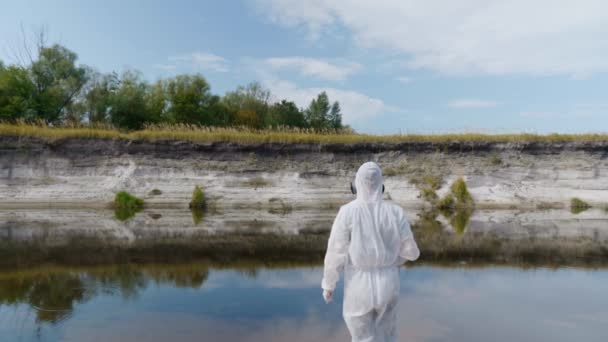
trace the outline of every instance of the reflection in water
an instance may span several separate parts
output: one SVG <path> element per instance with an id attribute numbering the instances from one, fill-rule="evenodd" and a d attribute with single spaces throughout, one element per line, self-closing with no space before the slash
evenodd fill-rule
<path id="1" fill-rule="evenodd" d="M 287 215 L 272 214 L 265 210 L 253 211 L 244 209 L 219 212 L 206 212 L 198 225 L 192 222 L 200 219 L 195 211 L 166 209 L 135 216 L 124 223 L 108 217 L 109 211 L 65 210 L 40 210 L 0 211 L 0 267 L 31 266 L 49 262 L 67 265 L 140 262 L 179 262 L 195 258 L 229 262 L 244 260 L 289 261 L 320 263 L 324 255 L 329 231 L 336 212 L 294 211 Z M 425 261 L 510 262 L 550 265 L 600 266 L 608 264 L 608 216 L 605 212 L 592 209 L 575 216 L 567 211 L 518 212 L 514 211 L 457 211 L 446 213 L 434 211 L 407 212 L 422 251 L 421 259 Z"/>
<path id="2" fill-rule="evenodd" d="M 113 341 L 221 340 L 232 341 L 346 341 L 349 337 L 341 319 L 341 292 L 335 305 L 325 306 L 319 294 L 320 269 L 334 212 L 294 211 L 278 214 L 266 210 L 250 211 L 239 209 L 220 213 L 210 212 L 197 218 L 194 212 L 183 210 L 158 210 L 123 221 L 116 221 L 109 211 L 4 211 L 0 210 L 0 337 L 11 340 L 80 341 L 96 340 Z M 520 212 L 478 210 L 444 213 L 429 211 L 407 212 L 422 252 L 421 262 L 402 270 L 401 339 L 411 341 L 510 341 L 514 340 L 597 341 L 608 323 L 608 310 L 597 303 L 608 302 L 604 289 L 608 272 L 596 269 L 608 266 L 608 217 L 603 211 L 589 210 L 576 216 L 566 211 Z M 533 272 L 496 266 L 505 264 L 536 268 L 540 266 L 558 269 L 555 273 L 542 269 Z M 558 270 L 565 265 L 587 267 L 585 271 L 572 269 Z M 495 265 L 479 269 L 475 265 Z"/>
<path id="3" fill-rule="evenodd" d="M 126 221 L 132 218 L 139 212 L 143 209 L 140 208 L 126 207 L 116 207 L 114 210 L 114 215 L 117 220 L 122 221 Z"/>
<path id="4" fill-rule="evenodd" d="M 443 224 L 437 219 L 440 214 L 444 216 L 449 222 L 449 223 L 456 233 L 463 234 L 466 230 L 473 212 L 473 208 L 464 207 L 460 207 L 455 209 L 446 209 L 442 210 L 432 209 L 427 209 L 423 210 L 417 214 L 418 220 L 413 223 L 413 226 L 419 228 L 424 235 L 428 234 L 435 235 L 441 233 L 443 230 Z"/>
<path id="5" fill-rule="evenodd" d="M 0 305 L 9 305 L 26 304 L 32 308 L 36 315 L 36 322 L 58 323 L 70 316 L 76 303 L 84 303 L 98 296 L 119 296 L 126 300 L 131 299 L 137 299 L 139 292 L 146 289 L 152 282 L 158 285 L 170 285 L 177 288 L 200 288 L 207 279 L 209 273 L 206 267 L 198 265 L 152 266 L 121 265 L 73 271 L 67 269 L 43 268 L 27 271 L 6 272 L 0 273 Z"/>
<path id="6" fill-rule="evenodd" d="M 191 209 L 192 218 L 194 225 L 198 225 L 203 219 L 205 215 L 205 210 L 201 208 L 191 208 L 190 211 Z"/>
<path id="7" fill-rule="evenodd" d="M 236 265 L 226 268 L 218 264 L 134 265 L 69 268 L 54 267 L 0 272 L 0 335 L 3 341 L 139 341 L 289 341 L 293 342 L 316 341 L 338 342 L 349 340 L 341 315 L 341 290 L 336 295 L 336 303 L 326 306 L 319 295 L 320 267 L 272 268 L 272 264 L 260 264 L 243 267 Z M 608 314 L 605 284 L 608 279 L 608 271 L 565 269 L 558 270 L 536 269 L 532 271 L 509 267 L 459 267 L 418 266 L 401 269 L 400 340 L 415 341 L 557 341 L 604 341 Z"/>

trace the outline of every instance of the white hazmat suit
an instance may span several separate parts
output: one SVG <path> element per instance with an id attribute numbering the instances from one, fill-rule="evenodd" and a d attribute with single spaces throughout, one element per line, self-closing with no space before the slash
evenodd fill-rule
<path id="1" fill-rule="evenodd" d="M 331 300 L 337 282 L 343 270 L 345 279 L 344 290 L 343 316 L 352 337 L 352 341 L 397 341 L 397 307 L 400 289 L 399 268 L 406 260 L 415 261 L 420 253 L 402 208 L 392 202 L 383 200 L 383 179 L 380 167 L 375 162 L 367 162 L 360 167 L 356 175 L 355 183 L 357 195 L 356 199 L 341 207 L 332 227 L 325 259 L 322 286 L 326 300 Z"/>

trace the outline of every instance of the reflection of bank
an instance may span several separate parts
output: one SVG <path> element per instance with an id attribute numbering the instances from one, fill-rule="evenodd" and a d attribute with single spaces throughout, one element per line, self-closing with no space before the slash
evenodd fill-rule
<path id="1" fill-rule="evenodd" d="M 34 210 L 0 211 L 0 267 L 29 266 L 47 262 L 70 265 L 139 262 L 179 262 L 185 260 L 200 259 L 233 262 L 239 260 L 263 261 L 286 260 L 318 264 L 322 261 L 335 211 L 295 210 L 288 213 L 246 209 L 207 213 L 196 225 L 189 210 L 147 210 L 124 222 L 116 220 L 110 210 Z M 608 240 L 608 216 L 602 210 L 591 210 L 575 215 L 563 210 L 526 212 L 501 210 L 493 211 L 478 210 L 474 212 L 457 210 L 449 213 L 426 211 L 407 213 L 422 252 L 421 260 L 448 262 L 454 261 L 547 264 L 556 265 L 608 265 L 608 252 L 604 247 Z"/>
<path id="2" fill-rule="evenodd" d="M 153 283 L 158 285 L 167 284 L 180 288 L 200 288 L 209 276 L 208 265 L 188 265 L 148 265 L 143 267 L 131 265 L 97 267 L 81 269 L 72 269 L 57 267 L 41 267 L 25 271 L 8 271 L 0 272 L 0 305 L 13 305 L 26 304 L 30 306 L 35 313 L 37 322 L 59 323 L 70 317 L 75 305 L 86 302 L 100 295 L 113 295 L 128 298 L 136 297 L 140 291 L 146 288 Z"/>

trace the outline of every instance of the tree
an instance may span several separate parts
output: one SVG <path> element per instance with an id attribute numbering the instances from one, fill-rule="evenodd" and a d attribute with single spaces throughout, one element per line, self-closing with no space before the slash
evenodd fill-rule
<path id="1" fill-rule="evenodd" d="M 145 123 L 155 122 L 155 118 L 148 117 L 146 98 L 148 86 L 146 82 L 141 79 L 141 75 L 132 71 L 126 71 L 123 75 L 117 90 L 111 95 L 110 102 L 110 120 L 115 126 L 128 129 L 141 129 Z"/>
<path id="2" fill-rule="evenodd" d="M 210 125 L 214 123 L 213 113 L 209 110 L 212 104 L 213 96 L 210 91 L 210 86 L 203 76 L 198 74 L 194 75 L 179 75 L 167 82 L 167 95 L 169 102 L 169 110 L 171 118 L 175 122 L 195 124 Z"/>
<path id="3" fill-rule="evenodd" d="M 306 127 L 306 121 L 303 112 L 297 107 L 295 103 L 290 101 L 283 100 L 273 104 L 270 109 L 270 116 L 273 122 L 272 126 Z"/>
<path id="4" fill-rule="evenodd" d="M 84 94 L 80 101 L 83 105 L 84 114 L 90 123 L 104 123 L 109 121 L 109 118 L 113 95 L 117 90 L 120 84 L 119 76 L 114 72 L 109 74 L 103 75 L 95 72 L 91 72 L 89 78 L 90 80 L 83 92 Z"/>
<path id="5" fill-rule="evenodd" d="M 334 129 L 338 129 L 342 128 L 342 118 L 341 109 L 339 104 L 336 100 L 332 105 L 328 116 L 329 126 L 330 127 Z"/>
<path id="6" fill-rule="evenodd" d="M 19 119 L 31 120 L 36 118 L 36 114 L 33 109 L 32 103 L 33 101 L 32 96 L 34 92 L 34 85 L 30 79 L 28 70 L 23 67 L 15 66 L 3 67 L 0 70 L 0 121 L 13 121 Z"/>
<path id="7" fill-rule="evenodd" d="M 76 66 L 77 55 L 73 52 L 62 46 L 56 44 L 50 47 L 40 46 L 37 59 L 31 63 L 30 70 L 30 76 L 34 86 L 34 93 L 32 97 L 32 104 L 37 118 L 45 120 L 49 122 L 56 122 L 60 120 L 65 109 L 73 101 L 85 84 L 87 80 L 87 76 L 86 69 L 81 66 Z"/>
<path id="8" fill-rule="evenodd" d="M 305 114 L 306 119 L 310 127 L 317 129 L 327 128 L 328 124 L 328 114 L 330 109 L 329 99 L 327 95 L 323 90 L 317 97 L 318 98 L 312 100 L 308 108 L 306 109 Z"/>
<path id="9" fill-rule="evenodd" d="M 148 119 L 152 122 L 172 122 L 172 118 L 168 110 L 167 87 L 167 81 L 163 80 L 158 80 L 154 85 L 147 87 L 145 98 L 147 114 Z"/>
<path id="10" fill-rule="evenodd" d="M 257 81 L 244 86 L 239 86 L 235 91 L 227 93 L 222 100 L 228 109 L 236 114 L 235 119 L 235 124 L 251 126 L 255 128 L 259 128 L 270 125 L 268 114 L 269 107 L 270 91 L 264 88 Z"/>

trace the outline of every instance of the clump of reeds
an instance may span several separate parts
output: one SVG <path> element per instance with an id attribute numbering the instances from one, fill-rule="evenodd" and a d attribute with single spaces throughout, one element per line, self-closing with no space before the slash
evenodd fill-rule
<path id="1" fill-rule="evenodd" d="M 576 197 L 571 199 L 570 204 L 570 208 L 572 213 L 577 214 L 587 210 L 591 208 L 590 204 Z"/>

